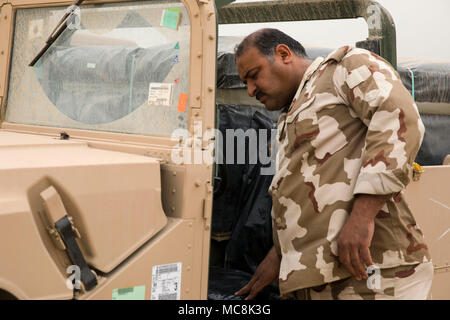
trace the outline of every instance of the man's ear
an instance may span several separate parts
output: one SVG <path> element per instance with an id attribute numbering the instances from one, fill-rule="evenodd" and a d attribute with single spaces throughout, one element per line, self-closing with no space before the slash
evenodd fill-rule
<path id="1" fill-rule="evenodd" d="M 278 56 L 281 60 L 284 63 L 288 63 L 292 62 L 293 57 L 293 53 L 287 45 L 283 44 L 280 44 L 276 46 L 275 51 L 275 56 Z"/>

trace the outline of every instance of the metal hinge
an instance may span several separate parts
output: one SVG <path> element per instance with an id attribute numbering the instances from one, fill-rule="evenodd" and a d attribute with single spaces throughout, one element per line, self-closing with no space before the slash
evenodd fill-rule
<path id="1" fill-rule="evenodd" d="M 66 247 L 61 237 L 57 231 L 53 228 L 49 226 L 47 226 L 47 230 L 50 235 L 53 242 L 56 247 L 61 250 L 66 250 Z"/>
<path id="2" fill-rule="evenodd" d="M 207 218 L 206 209 L 207 203 L 206 205 L 207 199 L 203 199 L 202 202 L 202 218 L 206 220 Z"/>
<path id="3" fill-rule="evenodd" d="M 81 235 L 77 228 L 76 228 L 74 224 L 73 219 L 71 216 L 67 216 L 72 226 L 72 230 L 77 238 L 80 239 L 81 239 Z"/>
<path id="4" fill-rule="evenodd" d="M 40 195 L 43 201 L 43 205 L 45 210 L 45 214 L 48 225 L 47 229 L 51 237 L 57 248 L 65 250 L 72 264 L 80 269 L 81 274 L 80 275 L 84 290 L 89 291 L 96 287 L 98 282 L 96 274 L 90 268 L 86 261 L 76 240 L 76 238 L 81 238 L 80 233 L 73 223 L 73 218 L 68 215 L 58 191 L 52 186 L 51 186 L 40 193 Z"/>
<path id="5" fill-rule="evenodd" d="M 52 240 L 54 244 L 58 249 L 65 251 L 67 248 L 59 233 L 55 228 L 51 226 L 47 226 L 47 231 L 51 237 Z M 69 216 L 68 217 L 68 218 L 72 226 L 72 230 L 77 238 L 81 240 L 81 235 L 77 228 L 75 226 L 73 222 L 73 218 Z"/>
<path id="6" fill-rule="evenodd" d="M 210 182 L 208 181 L 206 184 L 207 193 L 206 198 L 203 199 L 202 210 L 202 215 L 203 219 L 208 220 L 210 216 L 212 208 L 212 195 L 213 189 Z"/>

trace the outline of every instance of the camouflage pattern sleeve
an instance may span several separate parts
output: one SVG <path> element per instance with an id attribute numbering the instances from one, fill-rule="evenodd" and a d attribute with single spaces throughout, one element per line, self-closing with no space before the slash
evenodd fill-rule
<path id="1" fill-rule="evenodd" d="M 423 139 L 424 127 L 412 97 L 402 83 L 398 74 L 384 59 L 368 51 L 356 48 L 352 48 L 345 56 L 337 67 L 333 79 L 337 91 L 350 107 L 351 115 L 359 119 L 367 126 L 367 130 L 362 157 L 362 167 L 355 185 L 354 194 L 394 194 L 400 192 L 409 182 L 408 174 L 409 168 L 413 162 Z"/>
<path id="2" fill-rule="evenodd" d="M 279 257 L 281 257 L 282 256 L 280 244 L 278 236 L 278 232 L 277 225 L 276 225 L 273 211 L 273 207 L 272 209 L 272 223 L 273 241 L 275 249 Z"/>

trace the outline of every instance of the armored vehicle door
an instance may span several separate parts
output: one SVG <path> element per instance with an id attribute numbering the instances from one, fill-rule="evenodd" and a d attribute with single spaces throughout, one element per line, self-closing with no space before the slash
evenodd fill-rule
<path id="1" fill-rule="evenodd" d="M 15 297 L 21 299 L 205 299 L 207 288 L 211 210 L 213 135 L 204 134 L 214 128 L 216 37 L 215 6 L 211 0 L 117 1 L 78 1 L 74 4 L 67 1 L 47 0 L 1 1 L 0 39 L 0 91 L 1 113 L 0 150 L 0 297 Z"/>

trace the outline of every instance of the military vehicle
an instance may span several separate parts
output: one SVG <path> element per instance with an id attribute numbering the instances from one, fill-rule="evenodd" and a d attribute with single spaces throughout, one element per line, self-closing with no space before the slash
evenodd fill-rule
<path id="1" fill-rule="evenodd" d="M 224 74 L 233 77 L 230 56 L 218 54 L 218 24 L 355 18 L 362 17 L 368 22 L 369 38 L 357 44 L 379 53 L 397 67 L 395 27 L 389 13 L 373 0 L 296 0 L 230 4 L 229 0 L 163 0 L 133 1 L 111 0 L 79 1 L 49 0 L 0 0 L 0 103 L 1 109 L 0 152 L 0 299 L 207 299 L 217 276 L 227 279 L 231 274 L 215 272 L 213 268 L 240 254 L 239 248 L 230 249 L 230 244 L 238 242 L 237 229 L 245 236 L 246 222 L 238 223 L 242 213 L 236 203 L 270 207 L 270 203 L 251 200 L 248 194 L 238 201 L 230 188 L 230 181 L 255 183 L 260 193 L 270 174 L 261 179 L 262 166 L 232 171 L 234 163 L 216 164 L 222 145 L 218 142 L 221 116 L 231 110 L 267 129 L 273 119 L 253 100 L 248 98 L 242 85 L 217 84 L 219 79 L 230 79 L 216 74 L 218 56 L 223 58 Z M 435 276 L 431 298 L 449 298 L 450 278 L 449 266 L 450 226 L 448 182 L 450 178 L 450 160 L 447 156 L 445 164 L 411 168 L 412 181 L 406 191 L 411 207 L 428 240 L 435 267 Z M 250 271 L 270 246 L 271 234 L 264 233 L 266 240 L 246 248 L 246 253 L 260 251 L 246 271 Z M 426 105 L 448 121 L 449 104 L 431 102 Z M 227 206 L 237 212 L 222 227 Z M 270 230 L 270 216 L 261 216 L 264 225 L 257 230 Z M 231 290 L 218 297 L 233 296 Z M 226 105 L 253 106 L 245 109 Z"/>

